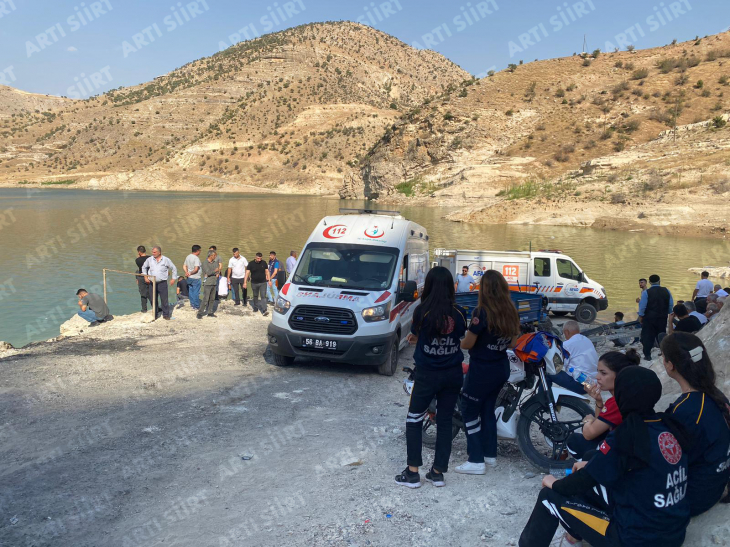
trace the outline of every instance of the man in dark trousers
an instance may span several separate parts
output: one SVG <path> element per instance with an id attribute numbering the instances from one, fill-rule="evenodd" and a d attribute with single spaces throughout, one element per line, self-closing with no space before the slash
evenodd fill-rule
<path id="1" fill-rule="evenodd" d="M 149 288 L 145 281 L 145 277 L 139 274 L 136 278 L 141 301 L 141 309 L 142 313 L 146 313 L 148 310 L 148 301 L 150 301 L 149 296 Z M 141 245 L 137 247 L 137 252 L 138 256 L 135 260 L 137 268 L 136 273 L 141 274 L 141 270 L 148 257 L 146 254 L 146 248 Z"/>
<path id="2" fill-rule="evenodd" d="M 642 325 L 641 338 L 643 349 L 644 357 L 647 361 L 651 361 L 651 352 L 659 334 L 666 333 L 668 317 L 673 311 L 673 297 L 668 289 L 660 286 L 660 277 L 655 274 L 649 277 L 650 287 L 642 293 L 639 304 L 639 320 Z"/>

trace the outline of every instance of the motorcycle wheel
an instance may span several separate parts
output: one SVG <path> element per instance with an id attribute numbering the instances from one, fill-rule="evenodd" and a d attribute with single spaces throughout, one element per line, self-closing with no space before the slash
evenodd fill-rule
<path id="1" fill-rule="evenodd" d="M 522 452 L 530 462 L 541 471 L 547 472 L 551 468 L 566 468 L 571 467 L 573 462 L 571 458 L 563 459 L 567 453 L 567 441 L 570 434 L 581 428 L 582 419 L 593 412 L 583 400 L 576 397 L 565 396 L 560 398 L 559 409 L 556 413 L 559 421 L 555 423 L 550 421 L 549 409 L 537 402 L 531 403 L 525 408 L 521 409 L 517 430 L 518 444 Z"/>
<path id="2" fill-rule="evenodd" d="M 430 449 L 434 450 L 436 445 L 436 440 L 437 426 L 435 420 L 435 415 L 432 417 L 429 413 L 423 423 L 422 436 L 423 445 Z M 458 435 L 460 428 L 458 425 L 452 423 L 452 441 Z"/>

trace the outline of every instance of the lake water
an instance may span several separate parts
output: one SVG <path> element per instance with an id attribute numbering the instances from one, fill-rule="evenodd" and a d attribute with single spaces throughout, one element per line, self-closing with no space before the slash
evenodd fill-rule
<path id="1" fill-rule="evenodd" d="M 187 193 L 108 192 L 52 189 L 0 189 L 0 245 L 2 252 L 0 280 L 0 339 L 18 346 L 59 335 L 59 325 L 78 311 L 75 293 L 80 286 L 101 294 L 102 267 L 134 272 L 137 245 L 160 245 L 182 272 L 182 263 L 192 244 L 217 245 L 226 265 L 232 248 L 237 246 L 250 261 L 258 250 L 266 255 L 273 249 L 284 260 L 291 250 L 300 250 L 314 226 L 324 215 L 337 213 L 339 207 L 363 207 L 365 203 L 305 196 Z M 399 207 L 403 215 L 427 227 L 432 249 L 439 247 L 503 250 L 547 248 L 564 250 L 592 278 L 605 286 L 611 307 L 599 316 L 608 320 L 614 311 L 621 310 L 629 317 L 635 316 L 638 278 L 657 273 L 678 299 L 689 299 L 698 277 L 686 271 L 690 267 L 726 264 L 730 255 L 730 245 L 724 240 L 671 237 L 566 227 L 469 225 L 442 220 L 448 209 L 417 207 Z M 133 277 L 110 273 L 108 277 L 108 303 L 113 314 L 119 315 L 139 311 L 139 297 Z"/>

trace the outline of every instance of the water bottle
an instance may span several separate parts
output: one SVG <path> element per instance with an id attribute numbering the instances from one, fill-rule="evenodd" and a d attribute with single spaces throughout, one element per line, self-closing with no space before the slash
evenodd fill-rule
<path id="1" fill-rule="evenodd" d="M 572 474 L 572 468 L 550 468 L 549 474 L 553 476 L 557 479 L 561 479 Z"/>
<path id="2" fill-rule="evenodd" d="M 568 372 L 578 383 L 583 384 L 591 379 L 584 373 L 575 369 L 574 367 L 569 367 Z"/>

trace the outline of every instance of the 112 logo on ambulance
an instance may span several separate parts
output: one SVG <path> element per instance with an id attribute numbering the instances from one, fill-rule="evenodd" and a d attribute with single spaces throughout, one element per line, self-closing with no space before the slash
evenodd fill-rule
<path id="1" fill-rule="evenodd" d="M 508 283 L 518 283 L 519 277 L 519 265 L 504 265 L 502 268 L 502 274 Z"/>
<path id="2" fill-rule="evenodd" d="M 347 234 L 347 226 L 343 225 L 334 225 L 327 228 L 323 231 L 323 237 L 330 239 L 337 239 L 342 237 Z"/>

